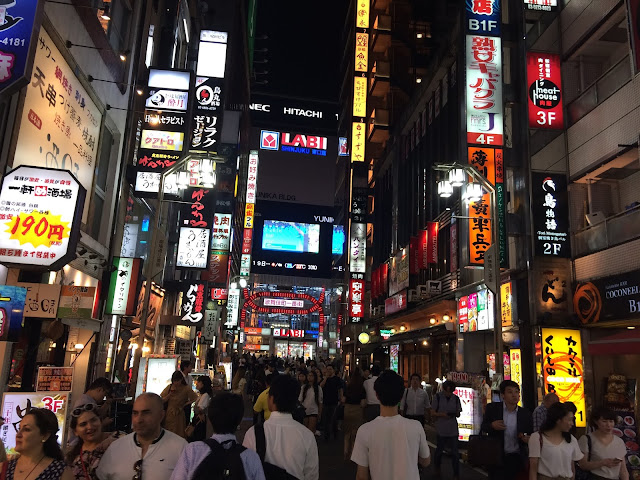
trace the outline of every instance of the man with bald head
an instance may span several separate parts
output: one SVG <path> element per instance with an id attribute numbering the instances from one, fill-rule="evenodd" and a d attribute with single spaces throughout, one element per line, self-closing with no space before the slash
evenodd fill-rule
<path id="1" fill-rule="evenodd" d="M 554 393 L 547 393 L 543 398 L 542 404 L 535 408 L 533 412 L 533 422 L 534 432 L 538 432 L 540 428 L 546 420 L 547 414 L 548 409 L 554 404 L 559 402 L 559 397 Z"/>
<path id="2" fill-rule="evenodd" d="M 152 393 L 144 393 L 136 398 L 132 412 L 132 425 L 134 432 L 113 442 L 109 447 L 102 458 L 96 472 L 98 479 L 103 480 L 169 480 L 176 464 L 187 442 L 181 437 L 162 428 L 161 424 L 164 417 L 163 401 L 159 395 Z"/>

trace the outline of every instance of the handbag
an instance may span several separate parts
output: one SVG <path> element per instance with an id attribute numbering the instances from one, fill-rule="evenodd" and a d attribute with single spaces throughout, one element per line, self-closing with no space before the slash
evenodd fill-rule
<path id="1" fill-rule="evenodd" d="M 486 435 L 471 435 L 469 439 L 468 448 L 468 461 L 472 466 L 495 467 L 502 465 L 503 449 L 503 445 L 500 439 Z"/>
<path id="2" fill-rule="evenodd" d="M 590 480 L 596 477 L 589 471 L 582 470 L 576 463 L 575 468 L 575 480 Z M 586 435 L 587 439 L 587 460 L 591 462 L 591 455 L 592 445 L 591 438 L 589 434 Z"/>

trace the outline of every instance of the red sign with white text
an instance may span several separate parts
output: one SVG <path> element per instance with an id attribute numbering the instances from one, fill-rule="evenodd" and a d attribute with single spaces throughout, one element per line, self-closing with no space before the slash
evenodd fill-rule
<path id="1" fill-rule="evenodd" d="M 427 260 L 429 264 L 434 264 L 438 263 L 438 222 L 428 222 L 427 229 Z"/>
<path id="2" fill-rule="evenodd" d="M 419 269 L 423 270 L 428 268 L 428 257 L 427 250 L 428 238 L 428 234 L 427 230 L 421 230 L 418 235 L 418 265 Z"/>
<path id="3" fill-rule="evenodd" d="M 358 319 L 363 318 L 364 314 L 364 302 L 365 284 L 364 280 L 350 279 L 349 300 L 349 313 L 350 317 Z"/>
<path id="4" fill-rule="evenodd" d="M 527 52 L 527 75 L 528 95 L 529 127 L 540 129 L 564 129 L 563 108 L 561 90 L 561 64 L 559 55 L 545 53 Z"/>
<path id="5" fill-rule="evenodd" d="M 421 254 L 419 247 L 419 238 L 411 236 L 410 241 L 410 274 L 414 275 L 419 273 L 420 269 L 419 264 L 419 258 Z"/>

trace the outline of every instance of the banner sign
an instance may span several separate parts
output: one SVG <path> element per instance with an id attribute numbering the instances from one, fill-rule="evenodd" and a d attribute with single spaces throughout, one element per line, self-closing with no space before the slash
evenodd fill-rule
<path id="1" fill-rule="evenodd" d="M 485 287 L 477 292 L 458 299 L 458 320 L 460 333 L 483 331 L 489 330 L 494 328 L 495 321 L 494 296 L 492 292 Z"/>
<path id="2" fill-rule="evenodd" d="M 561 61 L 559 55 L 546 53 L 527 52 L 527 74 L 528 96 L 529 128 L 554 129 L 564 129 L 563 107 L 561 89 L 562 85 L 561 76 Z"/>
<path id="3" fill-rule="evenodd" d="M 467 81 L 466 85 L 467 109 L 467 142 L 471 144 L 494 145 L 503 145 L 503 112 L 502 89 L 502 51 L 501 38 L 476 35 L 466 35 L 466 73 Z"/>
<path id="4" fill-rule="evenodd" d="M 364 315 L 364 306 L 365 284 L 364 280 L 354 279 L 350 279 L 349 298 L 349 314 L 352 323 L 360 322 Z"/>
<path id="5" fill-rule="evenodd" d="M 577 427 L 586 427 L 586 414 L 584 388 L 582 347 L 580 330 L 576 330 L 549 328 L 542 328 L 542 348 L 543 394 L 554 392 L 558 395 L 560 402 L 573 402 L 576 406 L 575 423 Z"/>
<path id="6" fill-rule="evenodd" d="M 439 222 L 427 222 L 427 262 L 430 264 L 438 264 L 438 238 Z"/>
<path id="7" fill-rule="evenodd" d="M 114 257 L 112 263 L 115 269 L 111 274 L 109 289 L 106 304 L 105 313 L 115 315 L 134 315 L 136 308 L 136 296 L 142 265 L 142 259 L 136 258 L 132 258 Z"/>
<path id="8" fill-rule="evenodd" d="M 72 367 L 38 367 L 38 371 L 36 387 L 36 391 L 40 392 L 44 391 L 48 392 L 52 391 L 59 392 L 71 392 L 72 388 L 74 368 Z"/>
<path id="9" fill-rule="evenodd" d="M 385 315 L 390 315 L 406 309 L 407 307 L 407 294 L 406 290 L 401 292 L 390 297 L 385 300 Z"/>
<path id="10" fill-rule="evenodd" d="M 409 287 L 410 261 L 408 249 L 406 247 L 397 252 L 395 256 L 390 259 L 389 294 L 393 295 L 400 291 Z"/>
<path id="11" fill-rule="evenodd" d="M 206 299 L 207 286 L 206 282 L 186 282 L 187 284 L 183 291 L 181 312 L 182 320 L 191 324 L 197 324 L 203 321 L 207 297 Z"/>
<path id="12" fill-rule="evenodd" d="M 352 222 L 350 229 L 350 237 L 349 241 L 350 249 L 350 273 L 366 273 L 366 223 L 358 223 Z"/>
<path id="13" fill-rule="evenodd" d="M 546 172 L 532 172 L 533 203 L 532 207 L 534 230 L 535 256 L 548 256 L 566 258 L 571 258 L 569 227 L 569 209 L 568 192 L 566 176 L 562 174 L 550 174 Z"/>
<path id="14" fill-rule="evenodd" d="M 24 311 L 27 289 L 19 287 L 2 285 L 0 288 L 0 341 L 17 342 L 19 338 L 24 316 Z"/>
<path id="15" fill-rule="evenodd" d="M 157 284 L 152 282 L 152 287 L 147 314 L 146 327 L 147 330 L 153 330 L 155 327 L 162 310 L 162 306 L 164 298 L 164 291 Z M 138 296 L 136 314 L 133 320 L 133 323 L 139 325 L 142 317 L 143 303 L 147 281 L 144 281 L 141 288 Z"/>
<path id="16" fill-rule="evenodd" d="M 606 277 L 578 284 L 573 298 L 574 310 L 580 320 L 584 324 L 594 324 L 614 320 L 630 318 L 637 318 L 640 314 L 640 269 L 622 274 Z"/>
<path id="17" fill-rule="evenodd" d="M 419 263 L 420 263 L 419 258 L 421 253 L 419 249 L 419 238 L 416 236 L 412 236 L 410 239 L 409 249 L 410 251 L 410 274 L 413 275 L 418 274 L 420 270 Z"/>
<path id="18" fill-rule="evenodd" d="M 95 304 L 96 288 L 94 287 L 67 285 L 63 285 L 61 288 L 60 298 L 57 313 L 57 317 L 63 319 L 67 318 L 72 319 L 89 319 L 93 318 L 93 313 Z"/>
<path id="19" fill-rule="evenodd" d="M 0 225 L 4 227 L 0 234 L 0 264 L 28 269 L 58 270 L 76 257 L 76 249 L 80 234 L 81 216 L 85 199 L 86 191 L 69 171 L 39 167 L 19 166 L 4 176 L 0 193 Z"/>

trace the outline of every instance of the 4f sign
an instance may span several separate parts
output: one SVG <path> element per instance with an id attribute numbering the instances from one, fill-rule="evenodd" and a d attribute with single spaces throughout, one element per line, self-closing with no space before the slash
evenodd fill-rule
<path id="1" fill-rule="evenodd" d="M 267 150 L 279 150 L 279 132 L 262 130 L 261 133 L 261 137 L 260 148 Z"/>

